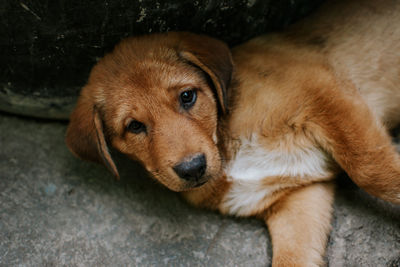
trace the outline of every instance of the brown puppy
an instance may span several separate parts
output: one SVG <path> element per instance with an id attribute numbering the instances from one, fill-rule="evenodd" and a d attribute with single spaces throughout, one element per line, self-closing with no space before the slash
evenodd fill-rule
<path id="1" fill-rule="evenodd" d="M 400 160 L 386 131 L 400 122 L 400 27 L 400 3 L 393 1 L 354 0 L 341 3 L 331 2 L 313 17 L 294 26 L 286 32 L 257 38 L 233 49 L 233 59 L 226 45 L 209 37 L 187 33 L 170 33 L 131 38 L 120 43 L 111 54 L 105 56 L 92 70 L 88 84 L 84 87 L 68 128 L 66 141 L 71 150 L 79 157 L 103 163 L 118 177 L 118 173 L 108 151 L 107 144 L 138 161 L 159 181 L 172 190 L 181 192 L 192 204 L 239 216 L 258 216 L 266 221 L 272 237 L 274 266 L 321 266 L 330 224 L 333 196 L 332 180 L 340 167 L 347 172 L 353 181 L 370 193 L 393 203 L 400 203 Z"/>

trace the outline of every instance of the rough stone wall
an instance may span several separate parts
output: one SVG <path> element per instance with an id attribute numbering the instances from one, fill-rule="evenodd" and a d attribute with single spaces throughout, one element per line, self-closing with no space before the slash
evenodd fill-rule
<path id="1" fill-rule="evenodd" d="M 86 82 L 90 70 L 98 58 L 108 51 L 121 39 L 128 36 L 155 32 L 176 31 L 189 31 L 207 34 L 221 39 L 232 45 L 245 41 L 254 36 L 283 27 L 306 14 L 320 4 L 323 0 L 197 0 L 169 1 L 139 0 L 135 1 L 125 0 L 110 1 L 86 0 L 24 0 L 20 1 L 4 0 L 0 2 L 0 41 L 2 52 L 0 56 L 0 109 L 31 115 L 49 117 L 65 117 L 80 89 Z"/>

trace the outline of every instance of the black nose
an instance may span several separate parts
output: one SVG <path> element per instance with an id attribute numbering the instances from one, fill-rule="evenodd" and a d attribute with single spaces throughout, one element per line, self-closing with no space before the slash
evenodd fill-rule
<path id="1" fill-rule="evenodd" d="M 197 155 L 190 159 L 186 161 L 184 161 L 178 164 L 173 167 L 174 171 L 178 174 L 178 176 L 185 180 L 190 181 L 198 181 L 204 174 L 207 166 L 206 165 L 206 159 L 204 154 L 199 154 L 201 155 Z"/>

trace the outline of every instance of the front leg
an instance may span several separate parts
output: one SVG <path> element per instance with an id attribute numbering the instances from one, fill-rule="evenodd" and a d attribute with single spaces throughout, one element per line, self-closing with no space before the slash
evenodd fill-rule
<path id="1" fill-rule="evenodd" d="M 306 267 L 323 265 L 323 256 L 325 251 L 327 240 L 331 225 L 330 223 L 331 219 L 334 190 L 334 185 L 330 182 L 328 183 L 318 183 L 306 186 L 290 193 L 275 204 L 267 213 L 265 219 L 268 226 L 272 241 L 273 251 L 273 255 L 272 266 L 304 266 Z"/>

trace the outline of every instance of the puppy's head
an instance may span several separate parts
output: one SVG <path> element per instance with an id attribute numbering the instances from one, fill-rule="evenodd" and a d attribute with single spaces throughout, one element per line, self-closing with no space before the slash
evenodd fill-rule
<path id="1" fill-rule="evenodd" d="M 208 179 L 221 173 L 221 161 L 217 145 L 217 123 L 219 115 L 226 112 L 226 90 L 230 82 L 232 71 L 232 60 L 228 47 L 220 41 L 205 36 L 186 33 L 169 33 L 137 37 L 124 40 L 113 51 L 98 62 L 91 72 L 88 84 L 83 88 L 76 107 L 72 114 L 66 137 L 67 144 L 71 151 L 79 157 L 104 164 L 118 177 L 118 171 L 108 151 L 108 144 L 133 159 L 139 161 L 160 182 L 174 191 L 182 191 L 203 185 Z"/>

